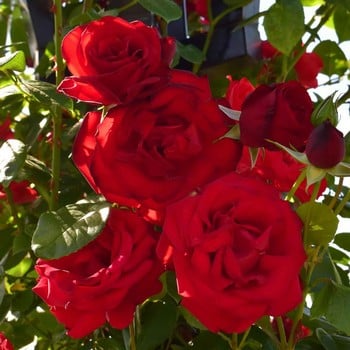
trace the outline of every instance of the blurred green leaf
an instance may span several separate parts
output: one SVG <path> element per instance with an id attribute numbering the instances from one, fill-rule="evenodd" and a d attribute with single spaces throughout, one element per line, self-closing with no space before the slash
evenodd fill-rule
<path id="1" fill-rule="evenodd" d="M 335 244 L 339 246 L 339 247 L 344 249 L 348 251 L 350 251 L 350 232 L 348 233 L 339 233 L 335 236 L 334 241 Z"/>
<path id="2" fill-rule="evenodd" d="M 227 341 L 225 341 L 220 335 L 213 333 L 208 332 L 210 331 L 203 331 L 190 342 L 194 344 L 192 345 L 187 345 L 186 350 L 201 350 L 205 349 L 216 350 L 230 350 L 231 348 Z"/>
<path id="3" fill-rule="evenodd" d="M 347 10 L 344 6 L 340 5 L 336 7 L 333 18 L 335 28 L 339 41 L 342 42 L 348 40 L 350 40 L 350 25 L 349 27 L 350 10 Z"/>
<path id="4" fill-rule="evenodd" d="M 193 63 L 197 64 L 201 64 L 205 59 L 205 56 L 201 50 L 195 46 L 190 44 L 189 45 L 185 45 L 180 42 L 177 42 L 177 49 L 179 53 L 180 56 L 187 61 Z"/>
<path id="5" fill-rule="evenodd" d="M 38 257 L 49 259 L 56 259 L 74 252 L 80 249 L 94 239 L 103 229 L 109 214 L 111 204 L 102 200 L 98 202 L 91 202 L 84 200 L 75 204 L 71 204 L 59 209 L 57 212 L 46 212 L 40 216 L 37 227 L 33 235 L 32 242 L 32 249 Z"/>
<path id="6" fill-rule="evenodd" d="M 304 241 L 308 244 L 318 245 L 325 246 L 332 241 L 337 229 L 339 220 L 332 210 L 326 205 L 322 203 L 308 202 L 304 204 L 297 208 L 297 213 L 304 223 Z"/>
<path id="7" fill-rule="evenodd" d="M 265 16 L 263 25 L 265 29 L 268 41 L 277 49 L 281 52 L 287 55 L 290 54 L 293 49 L 300 40 L 305 30 L 303 8 L 299 0 L 280 0 L 271 6 Z"/>
<path id="8" fill-rule="evenodd" d="M 16 277 L 21 277 L 25 275 L 28 272 L 32 265 L 32 259 L 27 257 L 22 260 L 15 266 L 11 268 L 6 270 L 6 273 L 11 276 Z"/>
<path id="9" fill-rule="evenodd" d="M 321 41 L 314 49 L 314 52 L 318 54 L 322 59 L 324 65 L 322 71 L 326 75 L 330 76 L 334 74 L 343 75 L 346 71 L 348 67 L 347 59 L 342 49 L 338 46 L 336 42 L 330 40 Z"/>
<path id="10" fill-rule="evenodd" d="M 316 335 L 320 342 L 326 350 L 338 350 L 338 348 L 331 335 L 330 335 L 324 330 L 320 328 L 319 328 L 317 329 L 316 330 Z"/>
<path id="11" fill-rule="evenodd" d="M 23 51 L 16 51 L 14 52 L 9 54 L 4 56 L 5 57 L 0 57 L 0 70 L 10 70 L 19 71 L 21 72 L 25 70 L 26 65 L 25 60 L 25 56 Z"/>
<path id="12" fill-rule="evenodd" d="M 138 3 L 147 10 L 154 14 L 158 15 L 161 17 L 168 23 L 175 20 L 179 19 L 182 15 L 182 11 L 180 7 L 173 1 L 169 0 L 156 1 L 152 0 L 138 0 Z"/>
<path id="13" fill-rule="evenodd" d="M 11 139 L 6 141 L 1 145 L 0 150 L 0 183 L 7 188 L 11 181 L 15 179 L 23 165 L 25 161 L 26 157 L 26 145 L 20 141 L 15 139 Z"/>

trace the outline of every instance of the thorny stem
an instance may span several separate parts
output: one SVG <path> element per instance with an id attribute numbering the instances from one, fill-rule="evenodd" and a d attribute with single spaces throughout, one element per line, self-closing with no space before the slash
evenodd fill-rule
<path id="1" fill-rule="evenodd" d="M 87 12 L 92 8 L 93 4 L 93 0 L 84 0 L 83 6 L 82 13 L 86 13 Z"/>
<path id="2" fill-rule="evenodd" d="M 137 0 L 132 0 L 134 1 L 131 1 L 127 4 L 117 9 L 118 13 L 120 13 L 124 11 L 137 4 Z"/>
<path id="3" fill-rule="evenodd" d="M 231 339 L 231 349 L 234 350 L 239 350 L 238 343 L 238 337 L 237 333 L 233 333 Z"/>
<path id="4" fill-rule="evenodd" d="M 51 191 L 51 199 L 49 204 L 50 210 L 54 210 L 57 208 L 58 202 L 59 185 L 61 156 L 61 139 L 62 117 L 62 109 L 58 106 L 56 106 L 53 115 L 53 134 L 52 157 L 52 161 L 51 166 L 52 170 Z M 56 59 L 56 87 L 63 80 L 65 68 L 61 52 L 62 34 L 62 0 L 55 0 L 54 26 L 55 28 L 54 39 Z"/>
<path id="5" fill-rule="evenodd" d="M 340 177 L 339 180 L 339 182 L 337 186 L 336 191 L 331 201 L 328 206 L 329 206 L 330 209 L 333 209 L 337 202 L 337 200 L 342 190 L 344 179 L 344 177 Z"/>
<path id="6" fill-rule="evenodd" d="M 306 169 L 303 169 L 301 173 L 299 175 L 297 179 L 290 190 L 285 199 L 286 200 L 288 201 L 292 199 L 296 192 L 299 187 L 304 180 L 306 176 Z"/>

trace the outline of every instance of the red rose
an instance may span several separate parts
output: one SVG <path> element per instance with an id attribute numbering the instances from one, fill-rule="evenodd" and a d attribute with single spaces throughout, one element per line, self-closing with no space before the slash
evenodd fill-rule
<path id="1" fill-rule="evenodd" d="M 237 166 L 236 172 L 245 175 L 252 175 L 264 180 L 267 183 L 272 185 L 280 192 L 284 193 L 289 192 L 305 165 L 296 160 L 286 152 L 282 151 L 270 151 L 266 149 L 258 154 L 254 168 L 251 167 L 251 161 L 248 149 L 246 146 L 243 150 L 241 159 Z M 309 201 L 313 192 L 314 185 L 308 187 L 305 179 L 298 188 L 295 194 L 301 202 L 305 202 Z M 327 181 L 323 179 L 318 193 L 318 197 L 323 193 L 327 186 Z"/>
<path id="2" fill-rule="evenodd" d="M 14 350 L 14 348 L 10 341 L 8 340 L 2 332 L 0 332 L 0 350 Z"/>
<path id="3" fill-rule="evenodd" d="M 146 208 L 161 210 L 166 205 L 187 195 L 199 186 L 233 170 L 241 154 L 241 145 L 236 141 L 226 138 L 218 140 L 228 131 L 224 116 L 211 96 L 208 81 L 204 78 L 200 78 L 188 72 L 174 70 L 172 83 L 146 100 L 126 106 L 119 106 L 110 111 L 102 121 L 100 112 L 91 112 L 85 118 L 73 146 L 73 160 L 95 191 L 104 195 L 109 201 L 137 207 L 141 204 Z"/>
<path id="4" fill-rule="evenodd" d="M 126 103 L 153 93 L 154 89 L 160 87 L 166 82 L 170 63 L 175 52 L 175 41 L 169 37 L 161 39 L 157 30 L 139 21 L 130 23 L 120 18 L 107 16 L 87 24 L 76 27 L 63 38 L 62 53 L 69 69 L 73 76 L 65 78 L 58 88 L 60 92 L 82 101 L 107 105 L 113 104 Z"/>
<path id="5" fill-rule="evenodd" d="M 229 81 L 229 85 L 226 92 L 226 99 L 233 110 L 241 110 L 243 102 L 250 93 L 256 89 L 254 87 L 247 78 L 243 78 L 239 80 L 233 80 L 231 76 L 227 76 L 227 77 Z"/>
<path id="6" fill-rule="evenodd" d="M 177 278 L 178 291 L 182 298 L 182 304 L 212 332 L 223 331 L 229 333 L 243 331 L 264 315 L 282 315 L 297 306 L 302 301 L 302 293 L 299 278 L 299 272 L 306 258 L 302 241 L 302 224 L 296 213 L 292 211 L 288 203 L 281 200 L 277 191 L 272 187 L 258 180 L 241 176 L 235 173 L 231 173 L 209 184 L 197 195 L 189 197 L 171 205 L 167 208 L 164 226 L 158 249 L 159 256 L 168 256 L 170 252 Z"/>
<path id="7" fill-rule="evenodd" d="M 17 181 L 12 181 L 9 186 L 9 190 L 11 191 L 13 197 L 13 201 L 17 204 L 24 204 L 32 202 L 38 197 L 37 191 L 34 189 L 30 187 L 30 183 L 27 181 L 23 181 L 15 182 Z M 0 201 L 1 199 L 5 200 L 6 198 L 6 194 L 3 190 L 3 187 L 4 186 L 0 185 Z"/>
<path id="8" fill-rule="evenodd" d="M 311 115 L 313 108 L 312 102 L 306 90 L 297 81 L 291 81 L 272 85 L 260 85 L 246 98 L 243 104 L 240 119 L 241 142 L 250 147 L 264 147 L 271 150 L 277 150 L 277 147 L 267 140 L 275 141 L 288 147 L 293 147 L 300 151 L 304 149 L 306 141 L 313 128 L 311 121 Z"/>
<path id="9" fill-rule="evenodd" d="M 13 132 L 10 128 L 11 121 L 10 117 L 6 117 L 4 121 L 1 123 L 0 124 L 0 141 L 5 141 L 14 137 L 14 133 Z"/>
<path id="10" fill-rule="evenodd" d="M 342 133 L 333 126 L 330 121 L 327 120 L 321 124 L 316 127 L 312 132 L 307 142 L 305 152 L 309 161 L 315 166 L 324 169 L 331 168 L 335 166 L 344 159 L 345 155 L 345 141 Z"/>
<path id="11" fill-rule="evenodd" d="M 49 305 L 52 312 L 67 328 L 69 337 L 79 338 L 87 335 L 108 321 L 112 327 L 120 329 L 125 328 L 132 321 L 135 307 L 149 297 L 162 289 L 158 278 L 162 271 L 162 266 L 155 257 L 156 238 L 153 226 L 131 212 L 122 210 L 112 209 L 108 222 L 102 233 L 92 242 L 77 252 L 65 257 L 55 260 L 38 260 L 36 267 L 39 277 L 38 283 L 33 290 Z"/>

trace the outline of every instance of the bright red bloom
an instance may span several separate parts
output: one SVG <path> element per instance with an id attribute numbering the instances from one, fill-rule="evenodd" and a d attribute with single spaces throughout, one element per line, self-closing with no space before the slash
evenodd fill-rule
<path id="1" fill-rule="evenodd" d="M 14 350 L 14 348 L 10 341 L 8 340 L 2 332 L 0 332 L 0 350 Z"/>
<path id="2" fill-rule="evenodd" d="M 168 264 L 170 257 L 176 273 L 179 294 L 182 298 L 182 304 L 212 332 L 223 331 L 229 333 L 243 331 L 264 315 L 282 315 L 297 306 L 302 301 L 302 290 L 299 278 L 299 273 L 306 258 L 302 240 L 302 222 L 287 202 L 281 200 L 279 192 L 272 187 L 259 180 L 231 173 L 207 185 L 196 195 L 190 196 L 167 207 L 163 231 L 158 248 L 158 254 L 164 258 L 164 263 Z"/>
<path id="3" fill-rule="evenodd" d="M 64 37 L 62 45 L 62 53 L 69 69 L 73 76 L 66 77 L 59 86 L 58 90 L 75 99 L 87 102 L 108 105 L 132 102 L 136 99 L 151 95 L 168 81 L 169 67 L 175 52 L 175 41 L 171 38 L 161 38 L 156 28 L 150 27 L 139 21 L 129 22 L 117 17 L 105 16 L 98 20 L 76 27 Z"/>
<path id="4" fill-rule="evenodd" d="M 36 199 L 38 195 L 36 190 L 30 187 L 30 183 L 29 182 L 25 180 L 26 181 L 12 181 L 9 186 L 9 189 L 12 193 L 13 199 L 16 204 L 24 204 L 32 202 Z M 0 200 L 4 200 L 6 199 L 6 195 L 4 191 L 3 192 L 3 187 L 4 186 L 0 185 Z"/>
<path id="5" fill-rule="evenodd" d="M 211 94 L 207 79 L 198 77 L 188 72 L 173 70 L 172 83 L 148 99 L 131 105 L 117 107 L 111 110 L 101 123 L 101 112 L 90 112 L 85 118 L 73 146 L 73 160 L 95 191 L 104 195 L 109 201 L 137 207 L 141 205 L 146 208 L 162 211 L 166 205 L 186 196 L 198 187 L 234 169 L 241 155 L 241 143 L 227 138 L 218 139 L 228 131 L 223 113 L 219 109 Z"/>
<path id="6" fill-rule="evenodd" d="M 305 88 L 296 81 L 288 81 L 288 82 L 271 85 L 259 85 L 244 101 L 240 118 L 240 130 L 242 143 L 250 147 L 264 147 L 271 150 L 278 150 L 277 146 L 268 141 L 272 140 L 288 147 L 293 147 L 300 151 L 304 150 L 306 142 L 313 128 L 311 121 L 311 116 L 313 108 L 313 104 Z"/>
<path id="7" fill-rule="evenodd" d="M 239 112 L 242 108 L 242 104 L 249 94 L 255 90 L 255 88 L 247 78 L 243 78 L 239 80 L 233 80 L 231 76 L 227 76 L 227 77 L 229 81 L 229 85 L 227 89 L 225 97 L 228 102 L 230 107 L 234 110 L 239 110 Z"/>
<path id="8" fill-rule="evenodd" d="M 10 117 L 8 117 L 1 123 L 0 124 L 0 141 L 5 141 L 14 137 L 14 133 L 13 132 L 10 128 L 11 121 Z"/>
<path id="9" fill-rule="evenodd" d="M 153 226 L 132 212 L 124 210 L 112 209 L 110 216 L 103 231 L 96 239 L 80 250 L 68 256 L 54 260 L 38 260 L 36 266 L 39 277 L 38 283 L 33 289 L 49 306 L 56 318 L 66 326 L 69 336 L 79 338 L 87 335 L 108 321 L 113 328 L 122 329 L 128 326 L 132 320 L 136 306 L 161 290 L 161 284 L 158 279 L 163 268 L 155 256 L 155 248 L 158 234 L 154 231 Z"/>

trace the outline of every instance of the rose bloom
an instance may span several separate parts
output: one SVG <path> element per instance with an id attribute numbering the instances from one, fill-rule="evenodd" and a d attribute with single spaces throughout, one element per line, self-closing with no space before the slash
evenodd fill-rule
<path id="1" fill-rule="evenodd" d="M 294 67 L 297 79 L 305 88 L 314 88 L 318 86 L 317 77 L 323 67 L 323 62 L 320 56 L 314 52 L 308 53 L 304 52 L 296 63 Z M 275 48 L 267 41 L 262 41 L 261 45 L 262 53 L 263 58 L 270 59 L 269 65 L 273 70 L 273 65 L 275 58 L 281 56 L 281 53 Z"/>
<path id="2" fill-rule="evenodd" d="M 69 336 L 79 338 L 87 335 L 108 321 L 112 327 L 122 329 L 128 326 L 132 320 L 136 306 L 161 290 L 161 284 L 158 280 L 163 268 L 155 256 L 155 247 L 157 240 L 157 235 L 152 226 L 134 213 L 124 210 L 112 209 L 110 216 L 102 233 L 94 240 L 80 250 L 70 255 L 54 260 L 37 260 L 36 268 L 40 278 L 33 290 L 49 305 L 50 309 L 57 319 L 66 326 Z"/>
<path id="3" fill-rule="evenodd" d="M 199 186 L 233 170 L 241 155 L 241 146 L 239 142 L 226 138 L 220 139 L 228 130 L 225 117 L 211 96 L 207 79 L 198 77 L 188 72 L 174 70 L 171 84 L 148 99 L 128 106 L 120 106 L 112 109 L 101 122 L 101 112 L 91 112 L 85 117 L 73 147 L 73 160 L 95 191 L 102 194 L 110 201 L 136 207 L 149 208 L 156 212 L 163 209 L 166 205 L 187 195 Z"/>
<path id="4" fill-rule="evenodd" d="M 11 191 L 13 198 L 14 203 L 19 204 L 26 204 L 34 201 L 38 196 L 38 194 L 36 190 L 30 187 L 30 183 L 28 181 L 24 180 L 25 181 L 12 181 L 9 186 L 9 190 Z M 2 185 L 0 185 L 0 200 L 6 200 L 7 197 Z"/>
<path id="5" fill-rule="evenodd" d="M 106 105 L 133 102 L 135 99 L 150 95 L 167 81 L 169 70 L 169 65 L 175 53 L 175 41 L 169 37 L 161 38 L 156 28 L 150 27 L 139 21 L 135 21 L 130 23 L 121 18 L 107 16 L 86 24 L 76 27 L 64 37 L 62 45 L 62 53 L 69 69 L 73 76 L 66 77 L 59 86 L 58 90 L 73 98 L 87 102 Z"/>
<path id="6" fill-rule="evenodd" d="M 242 108 L 242 104 L 249 94 L 255 90 L 255 88 L 247 78 L 243 78 L 239 80 L 235 80 L 230 76 L 226 76 L 229 81 L 229 85 L 226 92 L 225 97 L 230 107 L 234 110 L 239 110 L 239 112 Z"/>
<path id="7" fill-rule="evenodd" d="M 10 117 L 6 117 L 4 121 L 1 123 L 0 124 L 0 141 L 3 141 L 14 138 L 14 134 L 10 127 L 11 121 Z"/>
<path id="8" fill-rule="evenodd" d="M 313 128 L 311 121 L 311 116 L 313 109 L 313 104 L 306 90 L 296 80 L 272 85 L 259 85 L 244 101 L 240 118 L 240 130 L 242 143 L 250 147 L 264 147 L 271 150 L 276 150 L 280 149 L 269 141 L 270 140 L 277 142 L 288 147 L 293 147 L 300 151 L 304 150 L 306 142 Z"/>
<path id="9" fill-rule="evenodd" d="M 296 160 L 286 152 L 282 151 L 270 151 L 266 149 L 260 151 L 254 167 L 252 169 L 250 155 L 247 147 L 244 147 L 240 161 L 237 166 L 236 172 L 241 174 L 254 176 L 263 180 L 267 183 L 273 185 L 279 192 L 284 193 L 289 192 L 295 182 L 303 169 L 306 166 Z M 305 202 L 309 201 L 314 189 L 314 185 L 308 186 L 305 179 L 298 188 L 295 195 L 301 202 Z M 323 179 L 317 195 L 320 196 L 325 190 L 327 186 L 327 181 Z"/>
<path id="10" fill-rule="evenodd" d="M 0 350 L 14 350 L 14 348 L 10 341 L 8 340 L 2 332 L 0 332 Z"/>
<path id="11" fill-rule="evenodd" d="M 299 277 L 300 270 L 306 258 L 302 241 L 302 222 L 288 203 L 281 200 L 277 191 L 272 187 L 258 180 L 231 173 L 207 185 L 198 195 L 190 196 L 167 207 L 163 232 L 158 248 L 158 253 L 163 259 L 165 264 L 172 263 L 177 277 L 178 291 L 182 299 L 182 304 L 212 332 L 224 331 L 228 333 L 244 331 L 264 315 L 278 316 L 290 311 L 302 301 L 302 292 Z"/>

